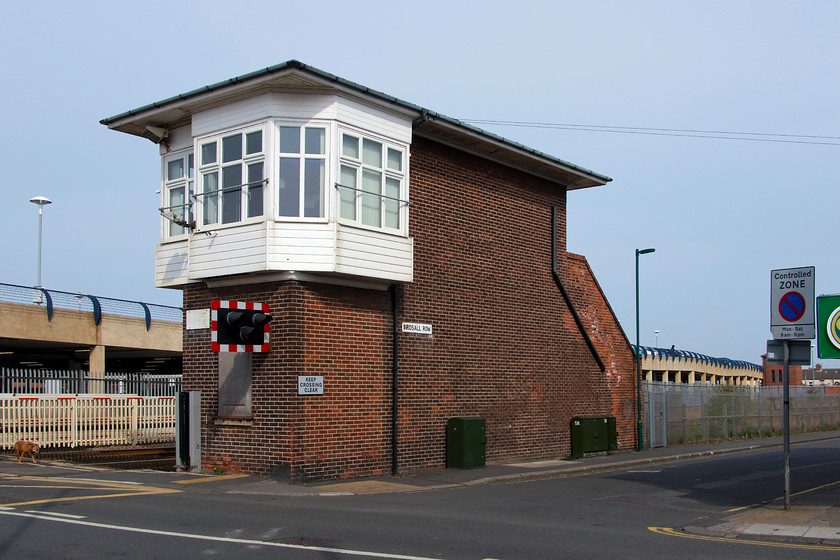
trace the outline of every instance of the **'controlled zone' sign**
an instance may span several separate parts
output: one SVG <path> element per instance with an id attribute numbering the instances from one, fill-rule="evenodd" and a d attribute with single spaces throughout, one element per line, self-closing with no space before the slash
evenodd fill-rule
<path id="1" fill-rule="evenodd" d="M 773 270 L 771 274 L 771 331 L 774 339 L 814 339 L 816 334 L 815 329 L 815 311 L 814 307 L 815 297 L 815 268 L 807 267 Z"/>

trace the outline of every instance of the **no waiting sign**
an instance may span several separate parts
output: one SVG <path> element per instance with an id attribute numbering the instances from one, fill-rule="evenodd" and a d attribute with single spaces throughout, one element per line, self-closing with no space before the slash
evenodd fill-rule
<path id="1" fill-rule="evenodd" d="M 771 331 L 774 339 L 814 339 L 816 334 L 815 329 L 815 312 L 814 308 L 815 296 L 815 267 L 807 267 L 771 270 Z"/>

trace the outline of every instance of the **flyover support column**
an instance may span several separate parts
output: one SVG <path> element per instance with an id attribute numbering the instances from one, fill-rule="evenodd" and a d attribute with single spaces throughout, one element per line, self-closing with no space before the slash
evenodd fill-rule
<path id="1" fill-rule="evenodd" d="M 104 392 L 105 352 L 105 346 L 101 345 L 91 346 L 89 357 L 89 385 L 88 392 L 98 394 Z"/>

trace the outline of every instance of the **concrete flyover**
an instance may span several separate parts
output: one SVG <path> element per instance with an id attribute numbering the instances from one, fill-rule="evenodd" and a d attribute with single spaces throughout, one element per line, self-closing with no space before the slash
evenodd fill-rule
<path id="1" fill-rule="evenodd" d="M 724 358 L 717 358 L 690 351 L 673 348 L 669 349 L 643 346 L 637 347 L 633 346 L 634 350 L 638 349 L 641 360 L 641 368 L 642 378 L 647 381 L 655 381 L 694 384 L 761 386 L 763 377 L 763 367 L 749 362 Z"/>
<path id="2" fill-rule="evenodd" d="M 142 371 L 152 373 L 157 369 L 180 372 L 182 347 L 182 311 L 178 308 L 54 291 L 33 292 L 32 288 L 0 284 L 0 367 L 32 369 L 77 370 L 85 369 L 92 373 L 110 371 Z"/>

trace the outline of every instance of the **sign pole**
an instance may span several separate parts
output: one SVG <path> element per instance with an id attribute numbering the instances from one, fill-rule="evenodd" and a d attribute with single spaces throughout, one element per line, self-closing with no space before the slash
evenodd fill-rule
<path id="1" fill-rule="evenodd" d="M 790 443 L 789 404 L 789 375 L 790 353 L 790 342 L 786 338 L 783 342 L 784 346 L 783 377 L 784 386 L 783 391 L 783 437 L 784 459 L 784 510 L 790 510 Z"/>
<path id="2" fill-rule="evenodd" d="M 800 363 L 801 356 L 792 360 L 791 352 L 801 350 L 800 343 L 816 337 L 816 325 L 814 309 L 815 295 L 815 267 L 805 267 L 771 270 L 771 332 L 775 342 L 782 341 L 783 351 L 783 391 L 784 475 L 784 510 L 790 510 L 790 385 L 789 370 L 791 362 Z M 810 363 L 810 344 L 808 344 L 808 359 L 803 363 Z"/>

